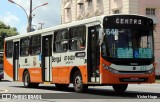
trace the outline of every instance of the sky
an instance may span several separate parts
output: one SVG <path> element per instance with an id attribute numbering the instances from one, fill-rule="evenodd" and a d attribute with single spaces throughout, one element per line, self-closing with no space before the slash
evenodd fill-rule
<path id="1" fill-rule="evenodd" d="M 32 0 L 33 6 L 33 10 L 36 7 L 45 3 L 48 3 L 48 5 L 42 6 L 36 9 L 31 13 L 33 13 L 33 17 L 32 24 L 35 29 L 39 27 L 41 25 L 38 23 L 44 23 L 43 28 L 46 28 L 58 25 L 60 24 L 60 0 Z M 4 22 L 5 24 L 10 26 L 12 27 L 16 27 L 19 33 L 21 34 L 26 33 L 26 29 L 28 22 L 26 14 L 23 9 L 16 5 L 12 3 L 11 3 L 7 0 L 0 0 L 0 21 Z M 22 6 L 26 11 L 29 15 L 30 0 L 11 0 L 18 4 Z"/>

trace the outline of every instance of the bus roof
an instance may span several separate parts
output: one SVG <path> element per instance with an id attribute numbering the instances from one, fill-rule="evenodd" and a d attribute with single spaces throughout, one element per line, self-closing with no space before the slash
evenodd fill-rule
<path id="1" fill-rule="evenodd" d="M 35 32 L 31 32 L 18 35 L 5 38 L 5 41 L 16 39 L 25 37 L 29 36 L 34 35 L 45 33 L 53 32 L 57 30 L 64 29 L 66 28 L 75 26 L 89 23 L 94 22 L 99 20 L 99 21 L 105 16 L 98 16 L 96 17 L 95 17 L 83 20 L 79 21 L 75 21 L 70 23 L 66 23 L 61 25 L 56 26 L 43 29 L 34 31 Z"/>
<path id="2" fill-rule="evenodd" d="M 79 25 L 91 23 L 97 21 L 101 22 L 105 16 L 109 16 L 107 17 L 111 16 L 122 15 L 129 15 L 140 16 L 149 18 L 146 16 L 141 15 L 129 14 L 114 14 L 112 15 L 103 15 L 90 18 L 78 21 L 74 21 L 70 23 L 66 23 L 61 25 L 56 26 L 43 29 L 34 31 L 35 32 L 31 32 L 18 35 L 5 38 L 5 42 L 6 41 L 12 40 L 25 37 L 29 36 L 36 35 L 44 33 L 52 33 L 57 30 L 64 29 L 69 27 L 73 27 Z"/>

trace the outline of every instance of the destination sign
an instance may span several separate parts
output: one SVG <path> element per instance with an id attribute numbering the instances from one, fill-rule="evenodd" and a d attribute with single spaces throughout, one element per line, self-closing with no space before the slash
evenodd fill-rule
<path id="1" fill-rule="evenodd" d="M 104 28 L 109 28 L 107 27 L 113 28 L 122 27 L 126 27 L 130 26 L 131 28 L 136 27 L 140 27 L 144 26 L 147 27 L 151 27 L 152 29 L 153 25 L 153 20 L 146 17 L 141 16 L 127 15 L 116 15 L 112 16 L 106 16 L 104 19 L 104 20 L 103 24 Z M 114 26 L 117 25 L 119 26 Z"/>
<path id="2" fill-rule="evenodd" d="M 120 18 L 116 18 L 116 24 L 130 24 L 141 25 L 142 24 L 142 20 L 140 19 L 134 19 Z"/>

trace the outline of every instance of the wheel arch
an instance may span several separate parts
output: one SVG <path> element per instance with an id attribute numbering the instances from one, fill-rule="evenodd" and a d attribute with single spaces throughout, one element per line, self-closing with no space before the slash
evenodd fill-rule
<path id="1" fill-rule="evenodd" d="M 24 73 L 27 72 L 28 72 L 30 76 L 29 70 L 26 68 L 25 70 L 24 68 L 22 79 L 23 82 L 24 80 Z"/>
<path id="2" fill-rule="evenodd" d="M 81 73 L 80 69 L 76 66 L 74 66 L 71 71 L 70 76 L 70 83 L 73 83 L 73 80 L 74 74 L 77 70 L 78 71 Z"/>

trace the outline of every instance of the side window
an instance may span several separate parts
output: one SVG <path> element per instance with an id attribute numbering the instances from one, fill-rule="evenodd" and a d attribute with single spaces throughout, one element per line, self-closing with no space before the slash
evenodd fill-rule
<path id="1" fill-rule="evenodd" d="M 29 46 L 30 42 L 28 37 L 26 38 L 22 38 L 20 41 L 20 55 L 23 56 L 28 56 L 29 54 Z"/>
<path id="2" fill-rule="evenodd" d="M 31 39 L 31 48 L 30 46 L 31 50 L 30 48 L 30 54 L 33 55 L 37 55 L 41 53 L 41 35 L 36 35 L 38 36 L 32 36 Z"/>
<path id="3" fill-rule="evenodd" d="M 70 41 L 69 39 L 70 50 L 81 50 L 85 49 L 86 43 L 86 30 L 85 26 L 82 26 L 80 27 L 71 28 L 70 31 L 70 37 L 69 35 L 70 39 L 69 37 Z"/>
<path id="4" fill-rule="evenodd" d="M 54 34 L 54 52 L 66 52 L 68 48 L 68 30 L 59 30 L 61 31 L 56 31 Z"/>
<path id="5" fill-rule="evenodd" d="M 7 58 L 11 58 L 12 57 L 13 49 L 13 42 L 11 41 L 7 42 L 6 43 L 6 56 Z"/>

